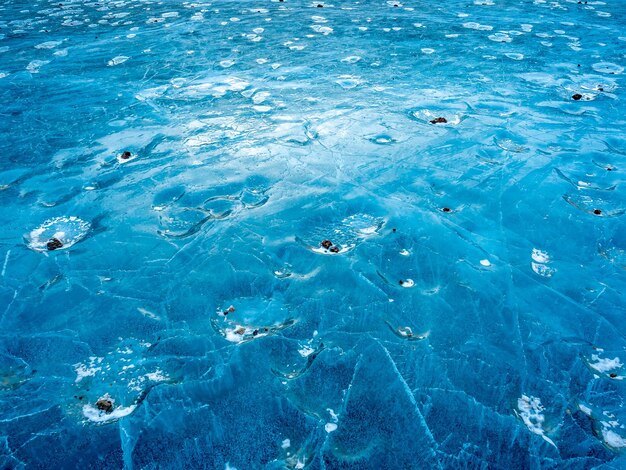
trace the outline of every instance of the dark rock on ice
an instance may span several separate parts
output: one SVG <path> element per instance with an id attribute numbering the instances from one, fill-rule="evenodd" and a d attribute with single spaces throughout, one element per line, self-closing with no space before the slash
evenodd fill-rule
<path id="1" fill-rule="evenodd" d="M 58 239 L 56 238 L 52 238 L 47 242 L 46 246 L 49 251 L 53 251 L 59 248 L 63 247 L 63 243 Z"/>
<path id="2" fill-rule="evenodd" d="M 112 412 L 113 408 L 113 403 L 111 399 L 107 398 L 101 398 L 96 402 L 96 406 L 99 410 L 107 412 L 108 413 Z"/>

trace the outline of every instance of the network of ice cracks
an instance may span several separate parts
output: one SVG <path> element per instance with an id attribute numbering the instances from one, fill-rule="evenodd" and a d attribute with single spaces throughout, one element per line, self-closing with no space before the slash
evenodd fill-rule
<path id="1" fill-rule="evenodd" d="M 365 468 L 626 469 L 625 350 L 626 235 L 623 186 L 626 163 L 626 117 L 623 88 L 626 41 L 626 6 L 619 0 L 467 0 L 433 1 L 177 0 L 5 0 L 0 3 L 0 428 L 0 468 Z"/>

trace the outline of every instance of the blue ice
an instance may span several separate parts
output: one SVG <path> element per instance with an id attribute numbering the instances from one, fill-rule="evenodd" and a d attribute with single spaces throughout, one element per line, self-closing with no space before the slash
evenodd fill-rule
<path id="1" fill-rule="evenodd" d="M 625 223 L 626 111 L 623 93 L 626 58 L 626 8 L 623 2 L 560 0 L 378 1 L 230 0 L 200 1 L 112 0 L 2 0 L 0 8 L 0 468 L 251 469 L 626 469 L 626 227 Z"/>

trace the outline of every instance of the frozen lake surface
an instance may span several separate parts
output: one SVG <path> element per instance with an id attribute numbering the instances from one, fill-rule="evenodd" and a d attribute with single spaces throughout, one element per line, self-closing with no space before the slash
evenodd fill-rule
<path id="1" fill-rule="evenodd" d="M 624 95 L 626 56 L 626 4 L 622 1 L 523 0 L 373 1 L 232 0 L 211 2 L 118 0 L 82 1 L 2 0 L 0 12 L 0 468 L 431 469 L 626 469 L 626 217 L 626 110 Z"/>

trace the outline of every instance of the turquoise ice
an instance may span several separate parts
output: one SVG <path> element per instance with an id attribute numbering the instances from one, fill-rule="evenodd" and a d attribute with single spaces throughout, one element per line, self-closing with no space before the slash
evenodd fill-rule
<path id="1" fill-rule="evenodd" d="M 626 469 L 626 333 L 625 118 L 626 4 L 618 0 L 337 1 L 333 3 L 301 1 L 2 0 L 0 12 L 0 468 L 431 469 Z"/>

